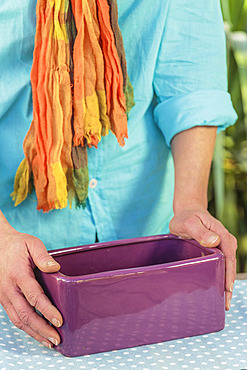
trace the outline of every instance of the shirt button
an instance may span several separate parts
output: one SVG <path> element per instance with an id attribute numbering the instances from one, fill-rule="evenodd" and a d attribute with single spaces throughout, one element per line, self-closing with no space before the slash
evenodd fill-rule
<path id="1" fill-rule="evenodd" d="M 95 179 L 91 179 L 89 183 L 89 187 L 93 189 L 96 188 L 97 184 L 97 180 Z"/>

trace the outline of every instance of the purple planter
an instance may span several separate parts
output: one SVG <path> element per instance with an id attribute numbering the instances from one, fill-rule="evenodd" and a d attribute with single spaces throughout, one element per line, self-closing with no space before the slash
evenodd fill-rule
<path id="1" fill-rule="evenodd" d="M 217 331 L 223 329 L 225 320 L 224 299 L 224 277 L 225 263 L 223 254 L 217 249 L 210 249 L 202 247 L 195 241 L 178 238 L 172 235 L 162 235 L 75 247 L 57 250 L 49 252 L 61 266 L 60 272 L 49 274 L 35 270 L 36 276 L 48 296 L 61 313 L 65 323 L 58 330 L 61 337 L 61 344 L 55 348 L 65 356 L 77 356 L 165 341 Z"/>

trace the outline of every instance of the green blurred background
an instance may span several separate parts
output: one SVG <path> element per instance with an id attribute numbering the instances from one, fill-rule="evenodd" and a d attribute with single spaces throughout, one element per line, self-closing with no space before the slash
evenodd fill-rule
<path id="1" fill-rule="evenodd" d="M 237 123 L 223 132 L 217 135 L 216 145 L 209 186 L 209 209 L 212 214 L 219 219 L 230 232 L 238 238 L 237 265 L 237 272 L 247 272 L 247 0 L 221 0 L 222 10 L 225 23 L 225 29 L 227 42 L 228 54 L 229 91 L 232 97 L 234 107 L 239 117 Z"/>

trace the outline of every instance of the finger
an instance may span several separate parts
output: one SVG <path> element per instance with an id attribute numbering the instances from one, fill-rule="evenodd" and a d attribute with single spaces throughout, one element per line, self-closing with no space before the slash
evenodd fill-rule
<path id="1" fill-rule="evenodd" d="M 27 246 L 29 252 L 32 259 L 34 263 L 41 271 L 46 272 L 55 272 L 59 271 L 60 267 L 60 266 L 48 252 L 44 244 L 37 238 L 33 237 L 28 241 Z"/>
<path id="2" fill-rule="evenodd" d="M 225 257 L 225 270 L 226 274 L 225 279 L 225 304 L 226 310 L 229 310 L 231 302 L 234 283 L 236 276 L 236 258 L 237 242 L 236 238 L 227 231 L 221 223 L 215 223 L 215 230 L 220 237 L 221 241 L 220 245 L 217 247 L 221 250 Z"/>
<path id="3" fill-rule="evenodd" d="M 48 324 L 46 320 L 41 317 L 29 303 L 25 299 L 21 292 L 15 291 L 13 298 L 12 295 L 9 298 L 20 320 L 25 327 L 28 327 L 41 336 L 47 339 L 54 344 L 57 345 L 59 344 L 60 340 L 59 334 L 57 332 L 52 326 Z"/>
<path id="4" fill-rule="evenodd" d="M 51 322 L 54 326 L 59 327 L 62 325 L 63 321 L 61 313 L 57 309 L 56 307 L 52 305 L 52 304 L 48 298 L 45 294 L 42 288 L 38 283 L 34 277 L 30 275 L 22 274 L 17 281 L 18 286 L 28 302 L 31 306 L 36 308 L 47 320 Z"/>
<path id="5" fill-rule="evenodd" d="M 222 242 L 220 246 L 221 251 L 222 251 L 225 256 L 225 265 L 226 269 L 225 288 L 226 292 L 225 295 L 225 300 L 226 310 L 229 310 L 231 302 L 233 289 L 234 287 L 234 282 L 236 278 L 236 254 L 237 244 L 236 237 L 235 239 L 230 233 L 228 238 L 222 238 Z"/>
<path id="6" fill-rule="evenodd" d="M 233 291 L 234 283 L 236 276 L 236 258 L 234 250 L 224 252 L 224 247 L 220 247 L 223 249 L 221 249 L 225 256 L 226 272 L 226 288 L 225 286 L 226 291 L 230 292 L 231 294 Z"/>
<path id="7" fill-rule="evenodd" d="M 220 228 L 217 224 L 215 230 L 219 236 L 221 241 L 218 247 L 221 250 L 225 257 L 225 309 L 228 311 L 230 308 L 234 283 L 236 276 L 236 255 L 237 243 L 235 238 L 224 228 L 222 224 L 220 224 Z M 207 247 L 208 245 L 201 243 L 203 245 Z"/>
<path id="8" fill-rule="evenodd" d="M 227 291 L 225 293 L 225 308 L 228 312 L 230 310 L 232 295 L 233 294 Z"/>
<path id="9" fill-rule="evenodd" d="M 13 324 L 15 326 L 30 336 L 47 347 L 51 349 L 53 345 L 49 340 L 35 331 L 27 325 L 24 324 L 22 320 L 21 320 L 14 307 L 10 301 L 5 299 L 5 302 L 1 303 L 6 312 L 9 318 Z"/>
<path id="10" fill-rule="evenodd" d="M 232 293 L 233 289 L 233 285 L 236 277 L 236 258 L 237 242 L 236 238 L 227 231 L 221 223 L 220 227 L 216 230 L 219 235 L 221 239 L 221 244 L 217 247 L 221 250 L 225 257 L 226 277 L 226 284 L 225 288 L 228 292 Z"/>

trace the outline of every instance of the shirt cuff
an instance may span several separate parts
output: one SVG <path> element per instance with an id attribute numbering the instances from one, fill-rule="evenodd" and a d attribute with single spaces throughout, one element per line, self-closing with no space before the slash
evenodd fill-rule
<path id="1" fill-rule="evenodd" d="M 231 98 L 228 92 L 217 90 L 208 90 L 204 91 L 198 91 L 184 95 L 174 97 L 161 102 L 154 108 L 154 118 L 163 134 L 166 142 L 169 147 L 172 139 L 176 134 L 180 132 L 196 126 L 218 126 L 218 132 L 225 129 L 229 126 L 235 123 L 238 117 L 232 105 Z"/>

